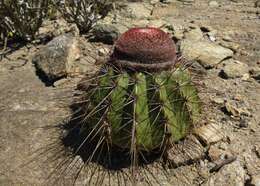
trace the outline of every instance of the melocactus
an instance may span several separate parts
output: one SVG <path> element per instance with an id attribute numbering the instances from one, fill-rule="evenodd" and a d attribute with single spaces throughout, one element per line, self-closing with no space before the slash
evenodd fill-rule
<path id="1" fill-rule="evenodd" d="M 154 152 L 167 153 L 167 149 L 174 143 L 186 137 L 192 130 L 197 120 L 200 113 L 200 102 L 197 90 L 192 81 L 188 70 L 184 68 L 183 62 L 178 58 L 175 44 L 168 34 L 158 28 L 133 28 L 122 34 L 115 43 L 112 53 L 97 75 L 88 82 L 88 86 L 84 86 L 83 95 L 81 98 L 82 103 L 78 105 L 81 113 L 78 125 L 80 126 L 80 133 L 88 141 L 97 139 L 101 143 L 105 143 L 112 147 L 131 153 L 137 153 L 141 152 L 150 153 Z"/>

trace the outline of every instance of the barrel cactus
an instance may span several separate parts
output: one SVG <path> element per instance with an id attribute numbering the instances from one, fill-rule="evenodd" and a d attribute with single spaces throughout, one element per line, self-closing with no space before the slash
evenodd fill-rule
<path id="1" fill-rule="evenodd" d="M 98 139 L 101 143 L 105 142 L 114 148 L 120 149 L 133 154 L 159 152 L 164 155 L 173 143 L 180 141 L 188 135 L 197 121 L 200 113 L 200 102 L 197 90 L 193 83 L 189 72 L 183 65 L 176 52 L 176 47 L 173 41 L 168 34 L 157 28 L 133 28 L 122 34 L 116 42 L 112 53 L 109 59 L 94 78 L 87 80 L 87 86 L 82 86 L 83 92 L 79 106 L 81 111 L 80 117 L 80 134 L 87 140 Z M 86 85 L 86 80 L 81 82 Z"/>

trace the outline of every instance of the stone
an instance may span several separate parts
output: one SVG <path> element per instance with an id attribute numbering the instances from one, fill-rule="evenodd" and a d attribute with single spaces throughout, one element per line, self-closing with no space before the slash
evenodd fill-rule
<path id="1" fill-rule="evenodd" d="M 209 186 L 244 186 L 246 179 L 246 171 L 238 160 L 224 166 L 215 174 L 210 177 L 206 185 Z"/>
<path id="2" fill-rule="evenodd" d="M 231 101 L 226 101 L 225 106 L 226 111 L 231 115 L 235 117 L 248 116 L 248 117 L 252 115 L 249 110 L 245 107 L 239 105 L 235 102 Z"/>
<path id="3" fill-rule="evenodd" d="M 167 23 L 167 22 L 161 19 L 153 19 L 155 20 L 150 20 L 148 24 L 149 28 L 150 27 L 162 28 L 163 29 L 165 25 L 166 27 Z"/>
<path id="4" fill-rule="evenodd" d="M 191 4 L 195 2 L 195 0 L 177 0 L 183 2 L 185 4 Z"/>
<path id="5" fill-rule="evenodd" d="M 241 79 L 241 80 L 245 81 L 249 81 L 250 79 L 250 75 L 251 74 L 247 73 L 243 75 Z"/>
<path id="6" fill-rule="evenodd" d="M 161 0 L 151 0 L 150 3 L 150 4 L 154 5 L 160 2 L 160 1 Z M 164 3 L 162 0 L 161 2 Z"/>
<path id="7" fill-rule="evenodd" d="M 222 68 L 220 72 L 220 76 L 226 79 L 231 78 L 238 78 L 243 77 L 243 75 L 248 73 L 249 72 L 249 68 L 247 64 L 241 62 L 233 59 L 228 59 L 230 60 L 225 60 L 223 63 L 224 67 Z"/>
<path id="8" fill-rule="evenodd" d="M 93 38 L 95 41 L 99 41 L 108 44 L 113 44 L 114 42 L 118 37 L 120 33 L 116 26 L 112 24 L 98 24 L 94 26 L 92 32 L 94 38 Z"/>
<path id="9" fill-rule="evenodd" d="M 211 123 L 198 128 L 199 129 L 195 129 L 195 134 L 205 143 L 209 145 L 210 144 L 216 143 L 224 138 L 224 135 L 222 131 L 221 130 L 221 126 L 218 125 L 214 123 Z"/>
<path id="10" fill-rule="evenodd" d="M 128 27 L 144 27 L 148 26 L 149 22 L 149 20 L 145 19 L 141 19 L 133 21 L 130 22 L 130 26 Z"/>
<path id="11" fill-rule="evenodd" d="M 254 68 L 250 70 L 250 73 L 252 77 L 256 80 L 260 82 L 260 68 Z"/>
<path id="12" fill-rule="evenodd" d="M 216 1 L 211 1 L 210 0 L 209 5 L 211 8 L 218 7 L 219 5 L 220 4 Z"/>
<path id="13" fill-rule="evenodd" d="M 221 62 L 225 59 L 233 56 L 233 51 L 229 49 L 223 47 L 212 42 L 206 41 L 196 41 L 188 39 L 184 39 L 181 43 L 181 47 L 180 48 L 183 55 L 185 57 L 189 60 L 196 60 L 202 65 L 207 68 L 215 66 Z"/>
<path id="14" fill-rule="evenodd" d="M 152 6 L 149 5 L 144 3 L 133 2 L 131 3 L 127 3 L 126 11 L 128 12 L 128 17 L 138 19 L 144 19 L 149 18 L 151 14 Z"/>
<path id="15" fill-rule="evenodd" d="M 195 136 L 191 135 L 192 136 L 188 136 L 182 143 L 174 144 L 173 148 L 170 149 L 168 153 L 168 158 L 173 167 L 177 167 L 183 165 L 184 165 L 190 162 L 194 162 L 199 160 L 206 154 L 202 145 L 199 141 Z"/>
<path id="16" fill-rule="evenodd" d="M 215 103 L 220 105 L 223 104 L 224 104 L 225 100 L 223 98 L 219 97 L 215 97 L 211 98 L 211 101 Z"/>
<path id="17" fill-rule="evenodd" d="M 167 23 L 169 24 L 165 25 L 165 29 L 166 28 L 168 33 L 172 33 L 173 37 L 177 40 L 182 40 L 184 37 L 184 32 L 186 28 L 183 25 L 175 23 Z"/>
<path id="18" fill-rule="evenodd" d="M 196 27 L 197 28 L 194 28 L 189 31 L 184 33 L 185 40 L 186 39 L 192 40 L 196 41 L 204 39 L 203 38 L 203 34 L 200 28 Z"/>
<path id="19" fill-rule="evenodd" d="M 180 25 L 173 25 L 164 20 L 160 19 L 153 19 L 151 20 L 150 20 L 148 24 L 147 25 L 147 26 L 152 27 L 160 28 L 161 29 L 167 33 L 171 34 L 171 36 L 173 36 L 179 40 L 184 36 L 183 31 L 183 30 L 181 31 Z"/>
<path id="20" fill-rule="evenodd" d="M 80 56 L 80 50 L 78 44 L 78 40 L 70 34 L 65 34 L 55 38 L 37 52 L 32 59 L 32 61 L 34 64 L 36 68 L 37 73 L 42 80 L 45 81 L 49 82 L 53 82 L 61 78 L 66 76 L 69 68 Z"/>
<path id="21" fill-rule="evenodd" d="M 260 174 L 256 174 L 258 175 L 253 175 L 251 178 L 251 185 L 254 186 L 260 186 Z"/>
<path id="22" fill-rule="evenodd" d="M 158 1 L 165 4 L 169 4 L 177 0 L 160 0 Z M 153 0 L 150 2 L 155 1 Z M 155 3 L 154 2 L 154 4 L 155 4 Z"/>
<path id="23" fill-rule="evenodd" d="M 107 46 L 88 42 L 86 39 L 81 38 L 79 42 L 80 47 L 81 51 L 81 58 L 74 63 L 71 63 L 68 67 L 67 72 L 69 77 L 76 77 L 95 74 L 99 69 L 100 65 L 102 65 L 104 61 L 106 61 L 109 54 L 108 54 L 111 49 L 112 48 L 106 47 Z"/>
<path id="24" fill-rule="evenodd" d="M 154 18 L 160 19 L 164 19 L 168 21 L 170 23 L 177 22 L 175 21 L 174 21 L 169 17 L 172 17 L 174 13 L 174 15 L 178 14 L 180 6 L 183 6 L 183 2 L 177 1 L 177 0 L 172 3 L 165 5 L 167 4 L 158 4 L 160 5 L 153 8 L 151 13 L 152 13 L 151 17 Z M 175 20 L 175 18 L 173 19 Z"/>
<path id="25" fill-rule="evenodd" d="M 103 47 L 103 48 L 98 49 L 98 55 L 102 57 L 107 57 L 105 56 L 109 55 L 110 50 L 107 48 Z"/>
<path id="26" fill-rule="evenodd" d="M 237 43 L 229 41 L 222 40 L 219 42 L 219 46 L 220 45 L 231 50 L 236 53 L 236 52 L 240 51 L 241 46 Z"/>
<path id="27" fill-rule="evenodd" d="M 211 161 L 213 161 L 213 162 L 218 160 L 220 158 L 224 151 L 223 150 L 216 147 L 217 146 L 212 145 L 212 147 L 211 145 L 208 151 L 208 155 Z"/>
<path id="28" fill-rule="evenodd" d="M 203 75 L 207 75 L 207 71 L 201 64 L 196 61 L 192 61 L 190 68 L 189 66 L 190 71 L 195 73 L 198 74 Z"/>

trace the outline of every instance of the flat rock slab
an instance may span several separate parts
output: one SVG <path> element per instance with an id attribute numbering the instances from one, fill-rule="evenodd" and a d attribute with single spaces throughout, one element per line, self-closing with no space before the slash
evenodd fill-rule
<path id="1" fill-rule="evenodd" d="M 212 42 L 210 42 L 202 40 L 201 41 L 195 40 L 184 39 L 181 43 L 181 51 L 184 57 L 188 59 L 189 60 L 197 60 L 199 63 L 205 67 L 212 67 L 216 65 L 222 61 L 227 58 L 232 57 L 233 53 L 233 51 L 229 49 L 223 47 Z"/>

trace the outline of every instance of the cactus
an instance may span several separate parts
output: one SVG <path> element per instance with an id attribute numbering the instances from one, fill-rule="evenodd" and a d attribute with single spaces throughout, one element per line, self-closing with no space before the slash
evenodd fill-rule
<path id="1" fill-rule="evenodd" d="M 123 34 L 117 41 L 114 47 L 114 51 L 107 62 L 101 69 L 99 73 L 83 91 L 84 92 L 80 106 L 82 113 L 80 119 L 80 133 L 86 140 L 90 141 L 95 138 L 102 139 L 112 146 L 126 151 L 131 153 L 146 152 L 144 153 L 159 152 L 165 153 L 168 147 L 184 138 L 188 135 L 197 121 L 200 113 L 200 102 L 197 90 L 192 81 L 189 71 L 184 68 L 177 56 L 175 44 L 167 33 L 155 28 L 134 28 Z"/>

